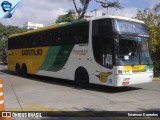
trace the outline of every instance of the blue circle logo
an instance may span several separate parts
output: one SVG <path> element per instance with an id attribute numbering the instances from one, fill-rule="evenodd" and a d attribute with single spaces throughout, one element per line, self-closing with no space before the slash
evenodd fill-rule
<path id="1" fill-rule="evenodd" d="M 8 11 L 12 8 L 12 4 L 7 1 L 3 1 L 1 4 L 2 8 L 4 12 Z"/>

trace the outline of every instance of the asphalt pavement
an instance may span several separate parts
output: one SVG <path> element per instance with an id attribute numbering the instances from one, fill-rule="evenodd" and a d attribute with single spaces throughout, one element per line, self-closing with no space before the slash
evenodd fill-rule
<path id="1" fill-rule="evenodd" d="M 142 112 L 149 111 L 160 111 L 160 80 L 155 80 L 150 83 L 142 84 L 126 87 L 120 87 L 120 88 L 104 86 L 97 85 L 91 84 L 87 89 L 77 87 L 74 82 L 70 81 L 53 78 L 38 76 L 30 75 L 29 77 L 25 78 L 17 76 L 15 73 L 8 71 L 6 65 L 0 64 L 0 79 L 2 79 L 4 83 L 3 89 L 4 87 L 5 109 L 7 111 L 62 111 L 60 112 L 67 111 L 144 111 Z"/>

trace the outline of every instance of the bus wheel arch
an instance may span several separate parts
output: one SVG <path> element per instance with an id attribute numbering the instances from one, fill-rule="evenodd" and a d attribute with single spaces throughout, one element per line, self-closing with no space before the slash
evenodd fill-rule
<path id="1" fill-rule="evenodd" d="M 24 62 L 22 65 L 21 71 L 22 69 L 22 75 L 23 77 L 27 77 L 28 73 L 27 66 Z"/>
<path id="2" fill-rule="evenodd" d="M 88 87 L 89 83 L 89 75 L 87 71 L 84 67 L 80 67 L 76 69 L 75 76 L 75 81 L 78 86 L 83 87 Z"/>

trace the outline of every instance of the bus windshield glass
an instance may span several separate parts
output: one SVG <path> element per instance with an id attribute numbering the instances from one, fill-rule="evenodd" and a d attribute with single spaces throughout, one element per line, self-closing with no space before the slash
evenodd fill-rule
<path id="1" fill-rule="evenodd" d="M 149 51 L 148 38 L 140 37 L 128 36 L 124 36 L 124 35 L 120 37 L 119 42 L 119 51 L 117 59 L 117 65 L 133 65 L 144 64 L 142 65 L 146 64 L 148 65 L 153 64 L 151 59 Z"/>
<path id="2" fill-rule="evenodd" d="M 145 25 L 146 24 L 140 23 L 129 21 L 116 19 L 115 22 L 115 28 L 117 32 L 122 33 L 129 33 L 141 35 L 148 35 L 148 32 Z"/>

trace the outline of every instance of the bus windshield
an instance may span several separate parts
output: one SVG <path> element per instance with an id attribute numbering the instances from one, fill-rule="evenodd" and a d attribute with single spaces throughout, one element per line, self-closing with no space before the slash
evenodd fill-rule
<path id="1" fill-rule="evenodd" d="M 149 51 L 148 38 L 141 37 L 125 36 L 124 35 L 120 37 L 119 42 L 119 52 L 117 58 L 117 65 L 131 65 L 146 64 L 148 65 L 153 64 L 151 59 Z"/>

